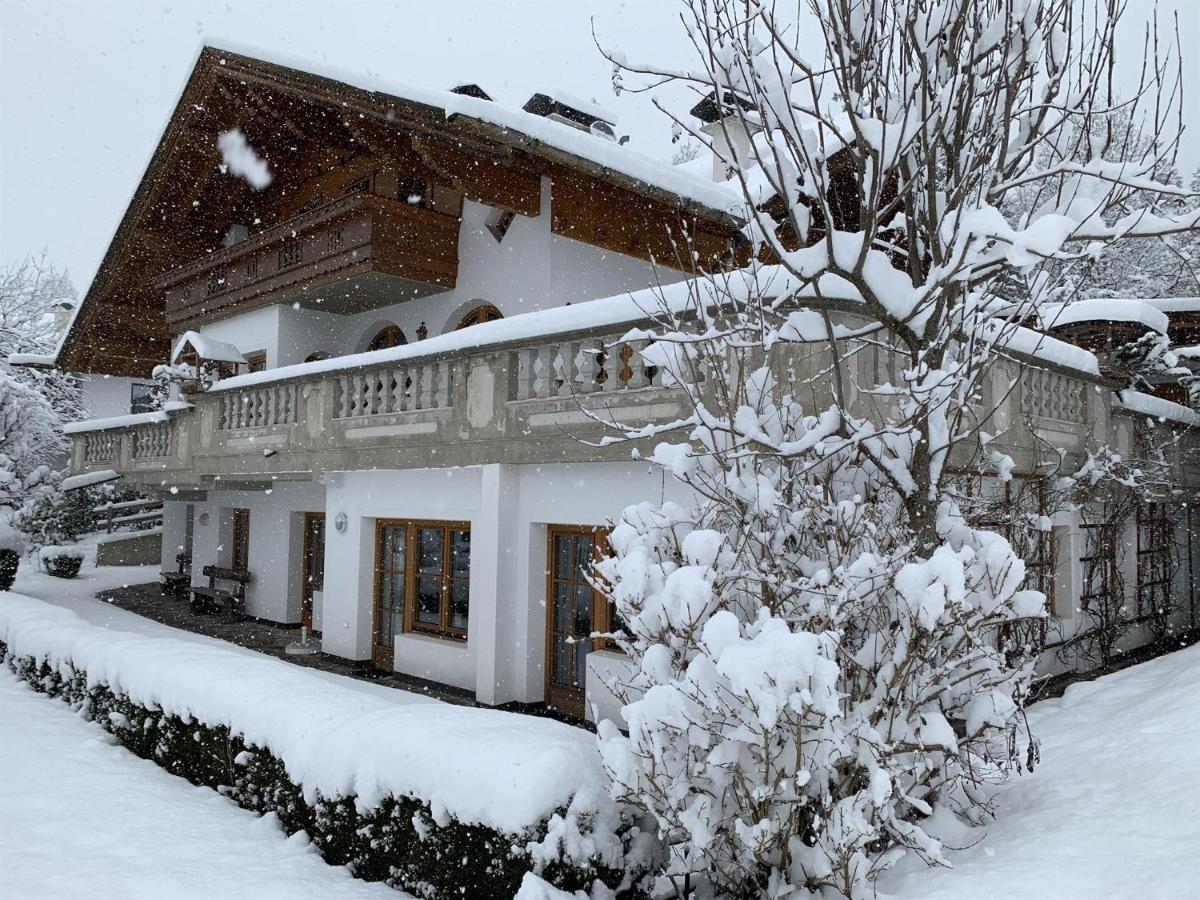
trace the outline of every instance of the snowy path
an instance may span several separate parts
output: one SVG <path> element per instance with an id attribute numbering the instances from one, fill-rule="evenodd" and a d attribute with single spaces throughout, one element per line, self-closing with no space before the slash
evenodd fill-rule
<path id="1" fill-rule="evenodd" d="M 1200 897 L 1200 704 L 1200 646 L 1195 646 L 1091 682 L 1072 686 L 1061 700 L 1045 701 L 1032 707 L 1029 720 L 1043 744 L 1043 763 L 1032 776 L 1019 777 L 1002 795 L 999 817 L 980 844 L 953 856 L 954 869 L 891 874 L 881 885 L 880 893 L 901 900 L 1180 900 Z"/>
<path id="2" fill-rule="evenodd" d="M 380 885 L 354 880 L 345 869 L 327 866 L 301 836 L 287 838 L 272 817 L 260 818 L 236 807 L 211 790 L 194 786 L 110 743 L 106 733 L 75 715 L 64 704 L 38 696 L 5 669 L 0 669 L 0 896 L 17 900 L 86 900 L 117 897 L 132 900 L 198 900 L 216 897 L 260 900 L 318 898 L 373 898 L 403 900 L 404 895 Z"/>

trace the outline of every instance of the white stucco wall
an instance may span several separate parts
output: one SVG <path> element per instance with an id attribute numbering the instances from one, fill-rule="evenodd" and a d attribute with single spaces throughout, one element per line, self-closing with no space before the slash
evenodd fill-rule
<path id="1" fill-rule="evenodd" d="M 395 670 L 474 691 L 481 702 L 499 704 L 511 701 L 536 702 L 544 699 L 547 525 L 605 525 L 616 519 L 625 506 L 649 499 L 684 499 L 682 490 L 648 465 L 631 462 L 542 466 L 489 466 L 458 469 L 338 473 L 326 480 L 327 521 L 333 524 L 339 512 L 347 515 L 347 531 L 340 535 L 331 526 L 327 538 L 323 650 L 349 659 L 369 659 L 375 583 L 375 523 L 378 518 L 458 520 L 469 521 L 472 528 L 471 603 L 466 644 L 407 633 L 395 641 Z M 592 688 L 605 716 L 615 715 L 615 700 Z M 620 654 L 604 653 L 601 657 L 620 665 Z M 333 585 L 357 586 L 351 590 L 333 590 Z"/>
<path id="2" fill-rule="evenodd" d="M 90 419 L 120 416 L 129 414 L 131 410 L 131 390 L 135 379 L 124 377 L 88 374 L 78 376 L 83 397 L 84 419 Z"/>
<path id="3" fill-rule="evenodd" d="M 250 510 L 248 567 L 254 578 L 247 586 L 246 611 L 249 615 L 283 624 L 298 624 L 300 620 L 303 543 L 303 512 L 321 512 L 325 505 L 323 486 L 312 482 L 279 482 L 270 490 L 248 490 L 210 491 L 204 501 L 195 503 L 192 585 L 205 585 L 209 582 L 202 574 L 205 564 L 230 565 L 231 509 L 245 508 Z"/>

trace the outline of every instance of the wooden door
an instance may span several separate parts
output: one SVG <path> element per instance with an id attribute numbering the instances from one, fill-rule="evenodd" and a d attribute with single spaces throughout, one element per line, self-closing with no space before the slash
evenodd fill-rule
<path id="1" fill-rule="evenodd" d="M 302 597 L 302 624 L 311 630 L 313 626 L 314 592 L 323 591 L 325 537 L 325 513 L 304 513 L 304 535 Z"/>
<path id="2" fill-rule="evenodd" d="M 407 523 L 378 519 L 376 534 L 376 583 L 372 635 L 372 663 L 375 668 L 390 671 L 394 669 L 394 639 L 402 627 L 407 586 Z"/>
<path id="3" fill-rule="evenodd" d="M 250 511 L 244 508 L 234 508 L 233 515 L 231 568 L 236 571 L 244 572 L 248 571 Z"/>
<path id="4" fill-rule="evenodd" d="M 587 526 L 550 526 L 548 530 L 547 643 L 545 694 L 547 706 L 578 718 L 585 717 L 586 656 L 594 647 L 592 632 L 607 630 L 606 599 L 594 589 L 590 581 L 591 567 L 602 549 L 604 534 L 603 529 Z"/>

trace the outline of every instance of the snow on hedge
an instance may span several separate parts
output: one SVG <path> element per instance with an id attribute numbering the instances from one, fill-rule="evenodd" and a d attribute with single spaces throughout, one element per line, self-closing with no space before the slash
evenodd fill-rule
<path id="1" fill-rule="evenodd" d="M 103 683 L 141 705 L 215 726 L 223 725 L 282 760 L 291 779 L 302 786 L 308 798 L 355 796 L 360 807 L 370 808 L 389 795 L 411 797 L 428 804 L 438 825 L 454 820 L 515 833 L 546 819 L 583 789 L 601 786 L 603 775 L 593 735 L 560 722 L 500 711 L 451 705 L 404 692 L 364 692 L 355 685 L 249 651 L 188 637 L 163 637 L 158 630 L 144 634 L 92 625 L 70 610 L 15 593 L 0 594 L 0 637 L 11 653 L 86 672 L 90 684 Z"/>

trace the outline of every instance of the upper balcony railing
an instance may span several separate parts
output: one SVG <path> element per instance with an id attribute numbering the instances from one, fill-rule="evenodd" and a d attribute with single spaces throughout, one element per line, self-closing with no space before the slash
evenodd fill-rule
<path id="1" fill-rule="evenodd" d="M 328 286 L 338 284 L 337 298 L 353 294 L 357 303 L 369 306 L 373 298 L 388 294 L 379 290 L 347 291 L 345 281 L 374 273 L 406 280 L 410 287 L 405 296 L 419 296 L 423 291 L 410 289 L 413 284 L 425 285 L 424 294 L 450 288 L 456 284 L 459 218 L 446 213 L 369 193 L 357 192 L 329 202 L 226 248 L 207 255 L 160 276 L 158 287 L 165 293 L 167 321 L 174 330 L 184 329 L 201 320 L 295 297 L 302 290 L 301 302 L 314 303 Z M 334 308 L 335 299 L 328 301 L 326 308 Z"/>

